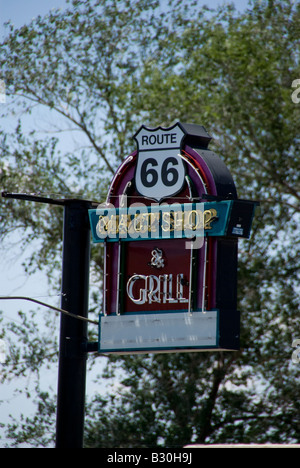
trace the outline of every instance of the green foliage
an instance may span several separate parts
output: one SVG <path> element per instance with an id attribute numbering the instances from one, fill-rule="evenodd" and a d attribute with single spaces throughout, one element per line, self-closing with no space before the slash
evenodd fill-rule
<path id="1" fill-rule="evenodd" d="M 20 419 L 12 418 L 11 423 L 8 424 L 7 429 L 7 439 L 12 441 L 10 442 L 9 447 L 16 448 L 25 446 L 28 444 L 41 448 L 41 447 L 46 448 L 51 444 L 53 444 L 54 438 L 54 434 L 53 430 L 56 402 L 54 398 L 50 396 L 48 392 L 43 392 L 37 387 L 35 390 L 35 403 L 37 407 L 37 412 L 32 418 L 21 415 Z"/>
<path id="2" fill-rule="evenodd" d="M 182 446 L 191 442 L 300 442 L 299 367 L 291 361 L 293 339 L 300 338 L 299 293 L 299 210 L 300 191 L 299 168 L 299 106 L 292 101 L 292 82 L 300 76 L 299 50 L 300 4 L 289 0 L 251 1 L 245 13 L 238 13 L 229 5 L 214 11 L 202 8 L 199 3 L 174 0 L 163 2 L 136 0 L 86 2 L 73 0 L 67 12 L 54 12 L 18 30 L 11 29 L 0 50 L 1 77 L 6 83 L 7 103 L 1 110 L 4 117 L 16 117 L 16 128 L 12 130 L 3 125 L 0 134 L 0 177 L 2 189 L 83 197 L 102 201 L 113 173 L 120 162 L 134 148 L 132 137 L 140 124 L 170 125 L 177 120 L 204 125 L 214 138 L 212 147 L 225 161 L 234 177 L 240 197 L 260 200 L 261 206 L 255 218 L 252 238 L 239 244 L 239 307 L 242 316 L 241 351 L 234 353 L 198 353 L 110 358 L 101 381 L 108 379 L 113 389 L 109 395 L 98 395 L 88 404 L 85 442 L 87 447 L 127 447 Z M 30 272 L 43 267 L 51 274 L 59 269 L 62 217 L 60 208 L 36 206 L 22 202 L 2 202 L 0 236 L 3 243 L 15 229 L 22 233 L 24 250 L 37 238 L 42 245 L 28 260 L 26 267 Z M 37 375 L 38 362 L 54 359 L 53 351 L 38 327 L 25 320 L 22 326 L 10 328 L 12 346 L 5 378 L 30 370 Z M 46 394 L 36 391 L 44 403 L 34 418 L 10 427 L 10 433 L 17 443 L 50 444 L 49 440 L 35 432 L 56 409 Z M 37 115 L 38 108 L 46 115 L 45 129 L 55 133 L 43 135 L 39 129 L 27 132 L 29 119 Z M 92 249 L 92 276 L 100 283 L 103 261 L 101 250 Z M 20 367 L 21 357 L 20 343 L 14 341 L 14 336 L 28 337 L 22 343 L 28 369 Z M 99 297 L 95 294 L 90 310 L 96 310 Z M 24 436 L 27 424 L 29 437 Z"/>

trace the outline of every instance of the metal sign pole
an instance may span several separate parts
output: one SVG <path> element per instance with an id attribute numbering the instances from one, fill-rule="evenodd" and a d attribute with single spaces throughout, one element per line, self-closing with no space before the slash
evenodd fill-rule
<path id="1" fill-rule="evenodd" d="M 87 323 L 62 314 L 61 319 L 57 407 L 56 444 L 56 448 L 82 448 L 83 444 L 86 374 L 86 365 L 87 353 L 84 345 L 87 341 Z M 65 201 L 64 216 L 63 259 L 62 284 L 62 295 L 61 308 L 76 315 L 87 317 L 88 313 L 89 270 L 90 250 L 90 232 L 88 220 L 88 203 L 80 200 Z"/>

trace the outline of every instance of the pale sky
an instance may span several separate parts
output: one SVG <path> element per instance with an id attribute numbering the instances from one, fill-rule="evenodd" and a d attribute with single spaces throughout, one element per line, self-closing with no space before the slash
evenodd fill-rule
<path id="1" fill-rule="evenodd" d="M 63 8 L 67 5 L 65 0 L 0 0 L 0 28 L 1 26 L 0 35 L 2 40 L 4 33 L 4 29 L 3 24 L 9 20 L 17 27 L 20 27 L 25 24 L 30 22 L 32 18 L 33 18 L 39 15 L 44 15 L 48 13 L 53 8 Z"/>
<path id="2" fill-rule="evenodd" d="M 31 21 L 31 19 L 39 15 L 46 15 L 51 9 L 64 8 L 67 6 L 66 0 L 0 0 L 0 40 L 3 38 L 4 32 L 3 24 L 10 19 L 17 28 Z M 199 4 L 207 5 L 210 7 L 214 8 L 225 3 L 233 3 L 239 11 L 240 11 L 246 8 L 248 4 L 248 0 L 235 0 L 231 2 L 222 0 L 199 0 Z M 162 3 L 167 0 L 161 0 Z"/>

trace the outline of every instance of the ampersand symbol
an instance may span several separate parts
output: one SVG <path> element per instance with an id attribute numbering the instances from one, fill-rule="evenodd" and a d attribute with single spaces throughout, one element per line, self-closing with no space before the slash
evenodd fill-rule
<path id="1" fill-rule="evenodd" d="M 153 267 L 157 268 L 159 269 L 164 267 L 164 260 L 162 257 L 162 250 L 155 248 L 151 253 L 152 256 L 150 265 Z"/>

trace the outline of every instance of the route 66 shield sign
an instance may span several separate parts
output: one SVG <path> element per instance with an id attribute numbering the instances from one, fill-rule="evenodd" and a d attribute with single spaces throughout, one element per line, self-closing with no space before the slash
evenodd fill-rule
<path id="1" fill-rule="evenodd" d="M 183 137 L 185 133 L 177 123 L 172 127 L 166 128 L 158 127 L 154 129 L 149 129 L 143 125 L 134 136 L 137 143 L 138 155 L 135 176 L 135 183 L 136 189 L 142 196 L 156 200 L 159 202 L 163 199 L 170 197 L 181 191 L 185 180 L 185 166 L 183 161 L 179 154 Z"/>

